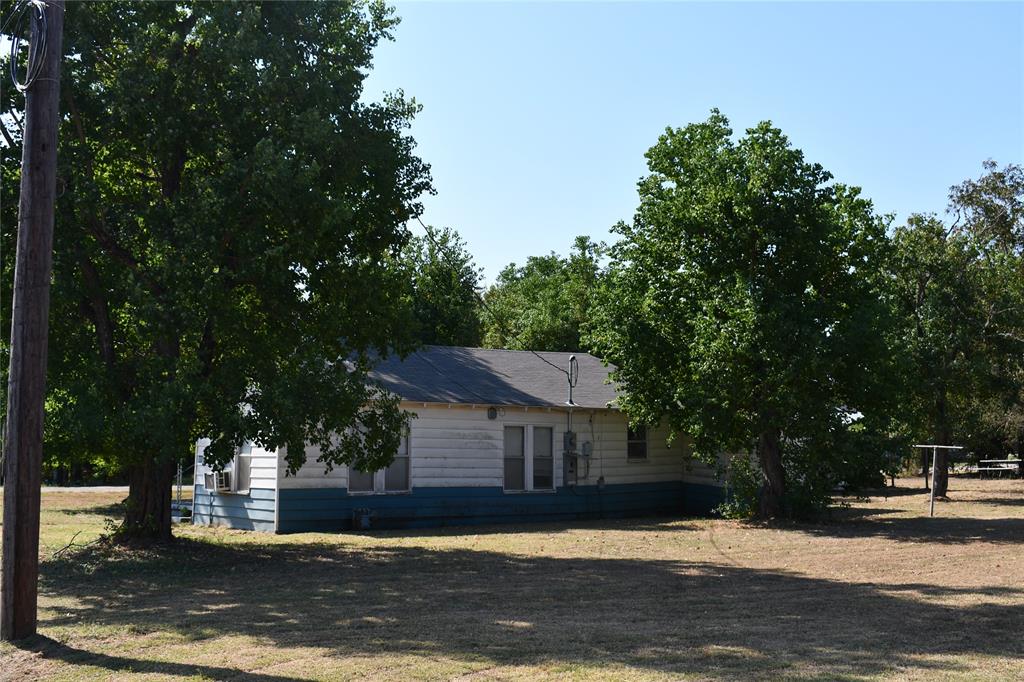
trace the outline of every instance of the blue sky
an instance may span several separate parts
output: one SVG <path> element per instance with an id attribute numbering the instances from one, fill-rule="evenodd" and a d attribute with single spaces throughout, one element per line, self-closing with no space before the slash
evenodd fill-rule
<path id="1" fill-rule="evenodd" d="M 425 222 L 454 227 L 463 235 L 490 282 L 504 265 L 552 250 L 565 254 L 577 233 L 608 240 L 611 225 L 630 218 L 637 203 L 635 183 L 646 171 L 643 155 L 665 128 L 705 119 L 713 106 L 722 110 L 738 133 L 762 119 L 773 120 L 807 156 L 833 172 L 839 181 L 862 186 L 880 212 L 895 213 L 899 221 L 916 211 L 944 211 L 949 185 L 980 174 L 982 160 L 993 157 L 1001 164 L 1024 161 L 1024 3 L 538 3 L 463 3 L 397 2 L 401 22 L 394 42 L 380 46 L 365 95 L 368 99 L 401 88 L 424 106 L 412 129 L 421 156 L 431 164 L 437 195 L 425 198 Z"/>

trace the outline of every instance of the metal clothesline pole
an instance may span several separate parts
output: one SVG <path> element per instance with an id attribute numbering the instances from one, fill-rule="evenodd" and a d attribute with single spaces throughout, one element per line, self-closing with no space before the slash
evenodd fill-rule
<path id="1" fill-rule="evenodd" d="M 932 451 L 933 456 L 932 463 L 932 468 L 929 507 L 929 516 L 934 518 L 935 489 L 937 458 L 937 448 L 933 446 Z"/>
<path id="2" fill-rule="evenodd" d="M 934 518 L 935 490 L 935 480 L 937 469 L 937 453 L 939 449 L 950 450 L 962 450 L 964 446 L 953 446 L 930 444 L 916 444 L 912 447 L 926 449 L 930 448 L 932 452 L 931 486 L 927 486 L 927 461 L 923 468 L 926 481 L 926 486 L 929 490 L 929 516 Z"/>

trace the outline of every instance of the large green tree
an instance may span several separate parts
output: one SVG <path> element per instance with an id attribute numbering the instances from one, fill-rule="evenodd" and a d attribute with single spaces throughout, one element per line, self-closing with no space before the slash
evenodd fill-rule
<path id="1" fill-rule="evenodd" d="M 204 459 L 216 467 L 225 466 L 246 439 L 269 448 L 287 447 L 287 465 L 294 470 L 303 463 L 306 442 L 319 444 L 325 467 L 348 462 L 367 470 L 378 468 L 397 447 L 402 417 L 393 399 L 368 386 L 364 377 L 376 356 L 407 349 L 412 342 L 404 270 L 394 265 L 409 236 L 404 225 L 422 210 L 416 199 L 431 189 L 427 167 L 413 153 L 414 142 L 406 131 L 417 105 L 398 94 L 374 104 L 361 97 L 373 50 L 397 23 L 392 11 L 380 3 L 308 2 L 110 3 L 69 3 L 67 11 L 52 316 L 47 434 L 48 446 L 108 453 L 125 467 L 130 484 L 124 533 L 160 539 L 170 538 L 170 484 L 177 460 L 188 458 L 198 435 L 212 437 Z M 14 220 L 5 215 L 4 250 L 10 250 Z M 11 189 L 9 164 L 18 154 L 5 155 L 5 192 Z"/>
<path id="2" fill-rule="evenodd" d="M 1011 451 L 1024 458 L 1024 166 L 1010 163 L 1001 169 L 993 159 L 983 163 L 984 173 L 977 179 L 970 179 L 951 188 L 949 212 L 954 216 L 953 228 L 964 230 L 976 244 L 981 258 L 983 301 L 986 333 L 982 352 L 991 360 L 986 365 L 985 391 L 972 395 L 972 413 L 977 416 L 983 439 L 995 445 L 994 453 L 1002 455 Z"/>
<path id="3" fill-rule="evenodd" d="M 892 283 L 899 318 L 903 323 L 902 344 L 895 349 L 908 360 L 904 394 L 904 422 L 920 441 L 952 446 L 955 433 L 963 436 L 967 401 L 983 375 L 985 359 L 979 351 L 984 324 L 982 308 L 981 271 L 978 267 L 978 251 L 964 233 L 951 233 L 939 219 L 930 215 L 914 215 L 892 234 L 896 257 L 893 261 Z M 947 489 L 947 452 L 937 454 L 935 485 L 936 495 L 945 496 Z"/>
<path id="4" fill-rule="evenodd" d="M 555 254 L 529 257 L 524 265 L 509 264 L 499 275 L 494 285 L 487 290 L 484 298 L 486 305 L 483 309 L 484 342 L 487 347 L 524 350 L 575 351 L 583 349 L 582 331 L 588 321 L 603 272 L 602 262 L 606 246 L 579 235 L 566 258 Z"/>
<path id="5" fill-rule="evenodd" d="M 735 141 L 727 119 L 715 110 L 708 121 L 666 131 L 646 154 L 650 174 L 639 182 L 640 204 L 632 223 L 615 226 L 622 238 L 611 249 L 612 259 L 605 294 L 590 338 L 599 354 L 619 367 L 613 376 L 625 386 L 621 404 L 633 422 L 667 422 L 675 433 L 693 438 L 695 453 L 711 462 L 721 452 L 755 452 L 762 479 L 757 510 L 763 518 L 803 510 L 802 503 L 817 504 L 840 475 L 830 455 L 851 422 L 879 411 L 877 386 L 886 352 L 886 307 L 880 295 L 881 266 L 886 254 L 886 223 L 856 189 L 833 183 L 831 174 L 793 148 L 781 131 L 763 122 Z"/>
<path id="6" fill-rule="evenodd" d="M 481 342 L 480 298 L 481 274 L 464 242 L 454 229 L 425 227 L 428 234 L 411 238 L 402 253 L 402 263 L 409 271 L 411 305 L 416 325 L 415 334 L 420 343 L 427 344 L 466 346 L 480 346 Z"/>
<path id="7" fill-rule="evenodd" d="M 907 429 L 919 439 L 945 445 L 965 445 L 976 454 L 999 456 L 1024 445 L 1024 172 L 1014 164 L 1000 170 L 993 162 L 986 162 L 983 177 L 952 187 L 948 212 L 954 219 L 948 225 L 934 215 L 914 215 L 892 235 L 896 251 L 891 278 L 899 317 L 903 321 L 900 351 L 908 359 L 902 416 Z M 935 493 L 944 496 L 948 488 L 947 456 L 938 454 Z"/>

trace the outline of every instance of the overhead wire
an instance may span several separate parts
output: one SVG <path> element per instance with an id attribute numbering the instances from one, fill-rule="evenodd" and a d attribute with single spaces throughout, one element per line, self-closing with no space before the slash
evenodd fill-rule
<path id="1" fill-rule="evenodd" d="M 16 90 L 23 93 L 27 91 L 37 79 L 44 65 L 47 43 L 48 23 L 46 13 L 46 3 L 41 0 L 18 0 L 0 31 L 1 34 L 13 22 L 15 23 L 11 31 L 10 76 Z M 29 52 L 24 84 L 18 80 L 18 55 L 24 42 L 29 44 Z M 37 23 L 34 39 L 25 37 L 25 30 L 31 31 L 31 19 Z M 30 21 L 26 22 L 26 16 L 30 17 Z"/>
<path id="2" fill-rule="evenodd" d="M 16 16 L 16 12 L 19 8 L 19 5 L 23 3 L 20 1 L 15 3 L 14 2 L 14 6 L 9 14 L 6 20 L 0 27 L 0 34 L 4 33 Z"/>

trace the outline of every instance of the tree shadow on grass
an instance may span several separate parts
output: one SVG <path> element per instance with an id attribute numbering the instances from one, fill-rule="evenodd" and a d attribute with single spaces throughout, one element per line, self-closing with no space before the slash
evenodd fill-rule
<path id="1" fill-rule="evenodd" d="M 861 520 L 870 520 L 880 516 L 900 513 L 901 510 L 867 507 L 833 507 L 829 509 L 828 523 L 848 523 Z M 795 523 L 796 527 L 803 524 Z"/>
<path id="2" fill-rule="evenodd" d="M 1017 506 L 1024 506 L 1024 496 L 1013 498 L 989 498 L 973 501 L 974 504 L 979 504 L 989 506 L 1008 506 L 1012 507 Z"/>
<path id="3" fill-rule="evenodd" d="M 92 515 L 117 518 L 124 513 L 123 503 L 119 502 L 97 505 L 86 507 L 75 507 L 63 508 L 59 510 L 61 513 L 74 516 L 83 515 Z"/>
<path id="4" fill-rule="evenodd" d="M 150 661 L 120 656 L 113 656 L 77 649 L 44 636 L 37 636 L 15 642 L 16 646 L 24 651 L 38 653 L 44 659 L 60 661 L 68 664 L 102 668 L 112 672 L 130 672 L 135 674 L 156 673 L 174 676 L 220 680 L 227 680 L 240 677 L 257 682 L 296 682 L 302 678 L 265 674 L 254 674 L 230 668 L 215 666 Z"/>
<path id="5" fill-rule="evenodd" d="M 946 517 L 912 517 L 878 518 L 882 515 L 876 510 L 845 510 L 848 514 L 842 523 L 811 525 L 799 525 L 798 530 L 814 535 L 843 538 L 878 537 L 901 542 L 928 543 L 959 545 L 981 542 L 1024 545 L 1024 518 L 1016 517 L 1000 518 Z"/>
<path id="6" fill-rule="evenodd" d="M 414 547 L 369 548 L 327 543 L 224 544 L 184 539 L 162 552 L 85 550 L 70 560 L 45 563 L 41 583 L 46 594 L 74 599 L 40 620 L 42 629 L 86 623 L 132 628 L 134 632 L 166 632 L 194 641 L 226 635 L 247 635 L 273 647 L 322 646 L 332 658 L 400 655 L 490 665 L 624 665 L 639 670 L 716 679 L 813 675 L 832 680 L 911 669 L 963 672 L 963 663 L 935 660 L 934 655 L 1024 658 L 1024 611 L 1019 604 L 1024 590 L 1005 587 L 982 589 L 852 583 L 708 562 L 535 557 L 462 549 L 445 551 Z M 179 676 L 207 674 L 202 667 L 44 649 L 42 655 L 80 663 L 122 670 L 121 665 Z M 208 672 L 214 678 L 231 677 L 227 670 Z M 942 604 L 941 598 L 956 598 L 957 606 Z"/>
<path id="7" fill-rule="evenodd" d="M 922 485 L 919 487 L 911 487 L 904 485 L 890 486 L 886 486 L 882 488 L 871 488 L 840 496 L 855 498 L 859 496 L 864 497 L 881 498 L 885 499 L 927 494 L 929 490 Z"/>
<path id="8" fill-rule="evenodd" d="M 709 517 L 666 515 L 657 516 L 591 519 L 576 519 L 569 521 L 531 521 L 527 523 L 478 524 L 467 523 L 412 529 L 385 529 L 366 531 L 345 531 L 345 536 L 383 538 L 390 537 L 411 538 L 436 538 L 514 534 L 519 535 L 556 535 L 562 533 L 576 533 L 594 531 L 664 532 L 682 530 L 691 530 L 708 521 Z"/>

